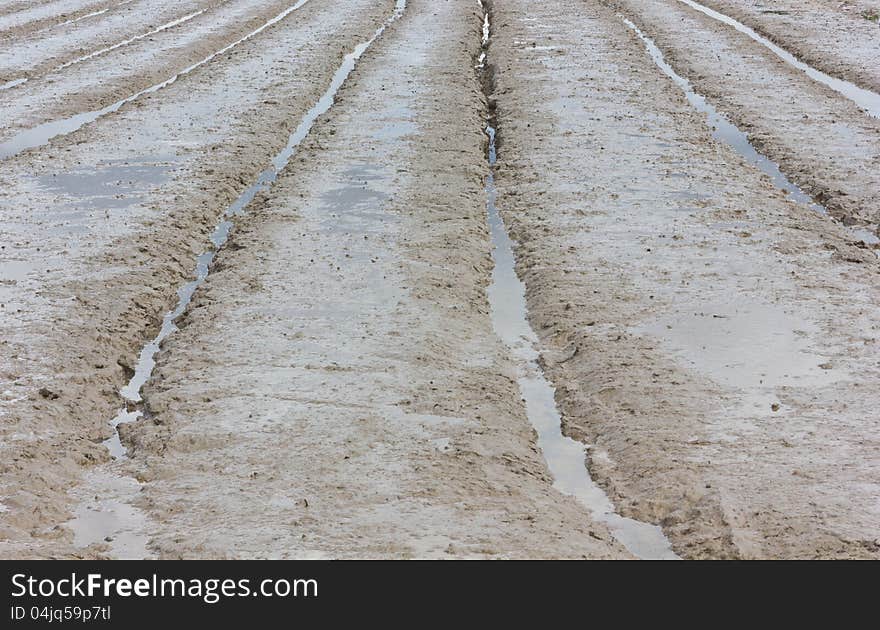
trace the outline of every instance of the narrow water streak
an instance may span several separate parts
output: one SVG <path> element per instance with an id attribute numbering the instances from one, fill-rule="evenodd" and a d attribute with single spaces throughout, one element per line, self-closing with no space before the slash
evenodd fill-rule
<path id="1" fill-rule="evenodd" d="M 585 445 L 562 434 L 560 415 L 555 403 L 555 390 L 545 377 L 538 363 L 538 337 L 528 322 L 524 285 L 516 274 L 513 245 L 496 206 L 497 193 L 491 169 L 486 182 L 488 218 L 493 249 L 494 270 L 488 292 L 494 329 L 513 355 L 519 371 L 518 382 L 521 394 L 526 402 L 527 415 L 538 435 L 538 444 L 554 480 L 554 487 L 564 494 L 574 497 L 590 512 L 594 519 L 607 525 L 613 536 L 637 557 L 644 559 L 677 559 L 668 540 L 658 526 L 620 516 L 605 493 L 591 478 L 587 467 Z M 490 140 L 489 151 L 490 168 L 496 163 L 495 131 L 490 125 L 486 130 Z"/>
<path id="2" fill-rule="evenodd" d="M 645 34 L 630 20 L 621 16 L 624 23 L 637 34 L 644 44 L 648 53 L 657 66 L 682 89 L 689 103 L 698 111 L 707 115 L 707 124 L 711 130 L 714 138 L 729 145 L 746 160 L 770 177 L 776 187 L 788 193 L 790 198 L 824 215 L 828 215 L 827 209 L 789 180 L 781 171 L 777 164 L 758 152 L 750 142 L 747 135 L 709 104 L 704 96 L 697 93 L 687 79 L 679 75 L 665 59 L 662 53 L 651 38 Z M 848 227 L 851 236 L 873 247 L 880 243 L 880 239 L 868 229 Z"/>
<path id="3" fill-rule="evenodd" d="M 677 73 L 666 61 L 662 53 L 651 38 L 645 34 L 630 20 L 622 17 L 625 24 L 637 34 L 644 44 L 650 56 L 657 66 L 681 88 L 690 104 L 698 111 L 707 115 L 707 122 L 714 138 L 729 145 L 748 161 L 770 177 L 775 186 L 789 193 L 790 197 L 800 203 L 804 204 L 821 213 L 827 213 L 825 208 L 816 202 L 783 174 L 776 163 L 759 153 L 750 143 L 746 134 L 739 129 L 707 102 L 706 98 L 695 91 L 688 80 Z"/>
<path id="4" fill-rule="evenodd" d="M 202 9 L 171 21 L 161 25 L 147 32 L 140 34 L 107 47 L 100 49 L 67 62 L 56 67 L 54 71 L 58 71 L 102 55 L 117 49 L 159 33 L 177 26 L 189 21 L 207 11 Z"/>
<path id="5" fill-rule="evenodd" d="M 109 9 L 105 7 L 105 9 L 100 10 L 89 13 L 76 18 L 69 19 L 47 28 L 59 28 L 80 22 L 90 18 L 99 16 L 107 13 Z M 47 30 L 49 29 L 42 29 Z"/>
<path id="6" fill-rule="evenodd" d="M 118 111 L 123 105 L 132 102 L 145 95 L 156 92 L 176 82 L 178 78 L 186 75 L 262 32 L 280 21 L 304 5 L 311 0 L 299 0 L 295 3 L 253 31 L 193 64 L 167 79 L 100 109 L 80 113 L 68 118 L 47 122 L 19 133 L 10 139 L 0 144 L 0 160 L 14 156 L 28 149 L 39 147 L 44 145 L 57 136 L 69 134 L 111 113 Z"/>
<path id="7" fill-rule="evenodd" d="M 358 60 L 369 47 L 404 11 L 407 0 L 397 0 L 394 12 L 375 32 L 370 39 L 357 45 L 343 60 L 323 95 L 306 113 L 288 139 L 286 146 L 272 159 L 271 163 L 243 193 L 228 207 L 211 235 L 212 248 L 196 258 L 195 277 L 177 290 L 178 300 L 176 307 L 164 316 L 160 330 L 156 337 L 144 346 L 140 354 L 133 377 L 120 393 L 127 404 L 110 423 L 115 430 L 120 424 L 134 421 L 143 414 L 136 406 L 142 400 L 140 390 L 150 377 L 155 366 L 155 356 L 165 339 L 177 329 L 175 322 L 186 310 L 195 292 L 205 282 L 217 251 L 226 243 L 233 225 L 234 217 L 243 213 L 250 202 L 261 192 L 269 189 L 319 117 L 329 110 L 339 89 L 354 68 Z M 113 436 L 104 442 L 114 458 L 125 457 L 126 451 L 116 430 Z"/>
<path id="8" fill-rule="evenodd" d="M 816 69 L 800 60 L 792 54 L 759 34 L 753 29 L 730 17 L 700 4 L 692 0 L 678 0 L 694 9 L 714 19 L 730 26 L 766 47 L 787 63 L 805 73 L 812 79 L 825 85 L 853 102 L 873 117 L 880 118 L 880 94 L 860 87 L 850 82 L 829 75 Z"/>
<path id="9" fill-rule="evenodd" d="M 182 286 L 178 292 L 179 301 L 175 309 L 165 315 L 159 334 L 142 349 L 134 376 L 120 392 L 127 404 L 110 423 L 116 430 L 121 423 L 132 421 L 141 416 L 136 404 L 141 401 L 140 388 L 149 379 L 155 364 L 154 357 L 164 339 L 176 330 L 175 321 L 186 309 L 195 291 L 206 279 L 216 252 L 227 240 L 235 215 L 241 214 L 258 192 L 268 189 L 288 162 L 317 119 L 333 105 L 335 95 L 361 56 L 369 47 L 405 10 L 407 0 L 396 0 L 395 10 L 368 40 L 358 45 L 345 57 L 324 94 L 306 113 L 284 147 L 257 179 L 226 211 L 211 236 L 213 248 L 197 257 L 195 279 Z M 102 541 L 113 542 L 109 550 L 118 558 L 145 558 L 149 556 L 147 545 L 147 520 L 144 514 L 131 504 L 142 486 L 134 479 L 118 475 L 111 466 L 96 471 L 89 487 L 92 496 L 101 495 L 101 500 L 90 498 L 80 505 L 75 517 L 66 524 L 73 532 L 78 545 L 84 547 Z M 104 443 L 116 459 L 124 457 L 126 452 L 118 433 L 115 429 L 115 435 Z"/>
<path id="10" fill-rule="evenodd" d="M 11 89 L 28 81 L 28 79 L 24 77 L 8 81 L 0 85 L 0 91 Z"/>

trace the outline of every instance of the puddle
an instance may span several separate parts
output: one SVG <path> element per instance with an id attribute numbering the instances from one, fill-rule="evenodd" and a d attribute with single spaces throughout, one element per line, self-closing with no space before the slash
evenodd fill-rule
<path id="1" fill-rule="evenodd" d="M 393 197 L 397 176 L 387 165 L 362 156 L 351 160 L 347 166 L 327 175 L 322 184 L 322 190 L 315 204 L 307 204 L 297 210 L 301 220 L 319 225 L 321 233 L 333 241 L 334 247 L 312 250 L 312 264 L 328 265 L 338 274 L 357 279 L 355 287 L 343 295 L 326 296 L 321 300 L 301 299 L 295 296 L 274 306 L 271 313 L 280 318 L 321 320 L 339 331 L 340 338 L 362 334 L 359 322 L 363 322 L 365 312 L 380 312 L 399 304 L 402 294 L 398 284 L 386 282 L 387 260 L 396 243 L 392 234 L 400 219 L 397 213 L 387 211 L 387 202 Z M 307 326 L 301 345 L 303 356 L 323 357 L 320 362 L 328 361 L 325 347 L 313 340 Z M 349 355 L 344 348 L 337 348 L 332 364 Z M 382 107 L 386 111 L 396 111 L 393 107 Z"/>
<path id="2" fill-rule="evenodd" d="M 388 199 L 389 195 L 371 184 L 384 181 L 387 177 L 382 168 L 371 165 L 359 165 L 347 169 L 343 174 L 344 186 L 328 190 L 321 195 L 322 205 L 326 208 L 327 228 L 335 232 L 348 234 L 352 233 L 369 234 L 382 231 L 381 225 L 387 218 L 381 203 Z M 363 258 L 353 254 L 349 261 L 363 262 Z M 365 259 L 369 262 L 369 256 Z"/>
<path id="3" fill-rule="evenodd" d="M 85 476 L 82 486 L 88 489 L 90 496 L 83 497 L 76 510 L 74 518 L 65 524 L 74 532 L 74 546 L 81 549 L 94 545 L 106 545 L 110 556 L 116 559 L 150 559 L 152 555 L 147 549 L 148 537 L 145 532 L 147 523 L 145 514 L 132 505 L 140 490 L 140 484 L 133 478 L 104 469 L 94 469 Z"/>
<path id="4" fill-rule="evenodd" d="M 825 85 L 853 102 L 873 117 L 880 118 L 880 94 L 861 88 L 850 82 L 833 77 L 818 70 L 803 62 L 790 53 L 759 34 L 753 29 L 734 19 L 691 0 L 678 0 L 694 9 L 714 19 L 730 26 L 766 47 L 787 63 L 805 73 L 812 79 Z"/>
<path id="5" fill-rule="evenodd" d="M 13 312 L 18 313 L 23 305 L 15 300 L 17 293 L 15 289 L 25 286 L 45 273 L 50 273 L 64 270 L 68 260 L 63 256 L 47 256 L 40 258 L 38 254 L 26 260 L 16 259 L 0 261 L 0 313 L 11 316 Z"/>
<path id="6" fill-rule="evenodd" d="M 563 435 L 561 429 L 561 418 L 555 402 L 555 389 L 547 380 L 538 363 L 538 337 L 528 322 L 524 285 L 516 274 L 513 245 L 496 205 L 497 193 L 494 181 L 494 168 L 496 160 L 495 130 L 490 124 L 485 129 L 490 141 L 488 158 L 490 169 L 486 179 L 487 211 L 493 251 L 494 268 L 488 294 L 494 331 L 509 349 L 517 365 L 520 392 L 525 400 L 527 415 L 538 435 L 538 444 L 554 480 L 554 487 L 562 493 L 574 497 L 589 511 L 595 520 L 605 524 L 615 538 L 637 557 L 644 559 L 678 559 L 660 527 L 620 516 L 605 493 L 591 478 L 587 466 L 585 445 Z M 483 9 L 486 17 L 483 34 L 484 53 L 488 48 L 489 37 L 488 13 Z"/>
<path id="7" fill-rule="evenodd" d="M 187 308 L 195 292 L 205 282 L 216 252 L 226 243 L 235 217 L 242 214 L 258 193 L 268 190 L 279 174 L 285 167 L 318 118 L 329 110 L 333 104 L 336 94 L 363 54 L 372 44 L 405 10 L 407 0 L 397 0 L 394 11 L 368 40 L 359 44 L 344 58 L 323 95 L 306 113 L 288 140 L 286 146 L 273 158 L 271 163 L 225 212 L 211 236 L 212 248 L 196 258 L 195 278 L 178 289 L 178 305 L 164 316 L 159 333 L 141 350 L 133 378 L 119 391 L 126 404 L 110 422 L 115 434 L 104 443 L 115 460 L 126 457 L 126 448 L 121 442 L 118 430 L 119 425 L 137 420 L 144 413 L 137 407 L 142 401 L 140 390 L 150 377 L 155 366 L 155 356 L 164 340 L 176 330 L 175 321 Z M 86 545 L 100 536 L 109 536 L 118 542 L 120 552 L 146 552 L 145 546 L 140 545 L 144 521 L 137 521 L 144 516 L 130 504 L 135 495 L 130 489 L 141 487 L 137 481 L 109 470 L 95 473 L 98 495 L 102 496 L 101 489 L 110 489 L 118 495 L 111 498 L 98 500 L 96 506 L 87 501 L 78 509 L 76 518 L 68 524 L 77 539 Z M 123 498 L 116 498 L 125 490 Z"/>
<path id="8" fill-rule="evenodd" d="M 714 108 L 705 98 L 694 90 L 688 79 L 681 76 L 666 61 L 662 53 L 651 38 L 645 34 L 630 19 L 620 16 L 623 21 L 643 42 L 650 56 L 657 66 L 683 90 L 689 103 L 699 112 L 706 114 L 707 118 L 706 122 L 714 138 L 729 145 L 747 161 L 769 176 L 775 186 L 788 193 L 789 198 L 808 207 L 821 214 L 828 215 L 827 209 L 790 181 L 781 171 L 776 163 L 759 153 L 750 143 L 747 135 Z"/>
<path id="9" fill-rule="evenodd" d="M 699 312 L 684 310 L 648 324 L 630 329 L 636 334 L 649 335 L 660 340 L 697 373 L 704 374 L 716 382 L 742 391 L 742 412 L 751 415 L 769 415 L 774 411 L 770 406 L 778 403 L 777 388 L 789 386 L 819 388 L 846 378 L 846 374 L 828 364 L 826 359 L 811 352 L 807 339 L 818 332 L 814 324 L 787 314 L 781 306 L 737 302 L 699 303 Z"/>
<path id="10" fill-rule="evenodd" d="M 158 91 L 174 83 L 181 77 L 208 63 L 217 57 L 226 53 L 240 44 L 249 40 L 286 17 L 311 0 L 300 0 L 253 31 L 184 69 L 167 79 L 100 109 L 80 113 L 68 118 L 52 121 L 22 131 L 7 141 L 0 143 L 0 160 L 14 156 L 28 149 L 44 146 L 53 138 L 71 133 L 109 114 L 117 111 L 124 105 L 134 101 L 141 97 Z"/>
<path id="11" fill-rule="evenodd" d="M 10 283 L 25 281 L 31 273 L 42 267 L 44 263 L 35 263 L 31 261 L 17 260 L 11 260 L 0 263 L 0 282 L 5 283 Z"/>
<path id="12" fill-rule="evenodd" d="M 378 140 L 398 140 L 415 133 L 417 128 L 415 122 L 408 120 L 403 120 L 396 123 L 386 125 L 380 130 L 372 135 Z"/>
<path id="13" fill-rule="evenodd" d="M 144 158 L 136 160 L 115 160 L 96 164 L 94 168 L 83 168 L 67 172 L 45 174 L 37 177 L 38 186 L 44 190 L 62 195 L 71 199 L 66 207 L 113 209 L 125 208 L 141 202 L 141 195 L 159 186 L 167 180 L 175 158 Z"/>
<path id="14" fill-rule="evenodd" d="M 22 300 L 22 293 L 33 290 L 30 285 L 43 274 L 51 270 L 59 270 L 64 268 L 65 260 L 59 257 L 52 257 L 43 259 L 15 260 L 0 261 L 0 319 L 5 319 L 6 323 L 11 325 L 15 322 L 20 322 L 30 316 L 30 312 L 25 301 Z M 0 397 L 0 403 L 4 399 Z"/>
<path id="15" fill-rule="evenodd" d="M 880 226 L 875 226 L 871 229 L 867 228 L 851 228 L 852 233 L 856 239 L 870 246 L 876 246 L 880 245 L 880 237 L 877 236 L 880 234 Z"/>

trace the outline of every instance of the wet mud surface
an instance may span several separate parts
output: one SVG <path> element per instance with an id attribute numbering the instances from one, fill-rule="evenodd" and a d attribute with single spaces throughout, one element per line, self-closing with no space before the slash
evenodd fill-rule
<path id="1" fill-rule="evenodd" d="M 728 16 L 751 28 L 807 63 L 831 75 L 851 81 L 865 89 L 880 93 L 880 70 L 875 62 L 880 51 L 880 28 L 877 4 L 869 0 L 761 0 L 705 0 L 698 4 Z"/>
<path id="2" fill-rule="evenodd" d="M 102 441 L 113 435 L 108 422 L 123 404 L 118 392 L 132 375 L 141 346 L 157 332 L 163 314 L 173 306 L 177 288 L 192 273 L 194 257 L 210 245 L 209 235 L 222 213 L 282 148 L 299 119 L 318 98 L 345 54 L 337 43 L 359 41 L 383 20 L 386 7 L 372 2 L 353 3 L 345 17 L 325 8 L 302 14 L 305 19 L 268 31 L 164 90 L 161 98 L 148 97 L 139 107 L 130 106 L 43 149 L 3 161 L 2 275 L 3 351 L 0 355 L 3 431 L 5 503 L 18 507 L 3 525 L 23 529 L 39 539 L 48 536 L 43 527 L 67 537 L 51 523 L 69 515 L 66 489 L 76 483 L 83 466 L 109 459 Z M 20 534 L 8 534 L 17 546 Z"/>
<path id="3" fill-rule="evenodd" d="M 517 394 L 514 365 L 492 331 L 486 289 L 491 261 L 483 184 L 486 168 L 477 77 L 472 73 L 451 72 L 473 61 L 479 48 L 477 12 L 470 5 L 413 3 L 374 44 L 249 221 L 235 230 L 192 308 L 160 356 L 156 380 L 144 391 L 154 420 L 127 425 L 123 432 L 146 488 L 140 504 L 153 519 L 152 546 L 161 557 L 627 557 L 626 552 L 575 502 L 553 489 Z M 177 508 L 181 500 L 191 505 L 182 519 Z M 266 507 L 261 515 L 252 510 L 255 499 Z"/>
<path id="4" fill-rule="evenodd" d="M 545 370 L 554 383 L 568 434 L 589 443 L 590 469 L 625 515 L 660 524 L 681 556 L 690 557 L 875 556 L 876 443 L 865 434 L 877 421 L 868 384 L 876 377 L 876 363 L 869 358 L 876 342 L 877 257 L 858 245 L 843 226 L 792 200 L 726 143 L 719 143 L 676 83 L 660 72 L 641 40 L 612 8 L 584 6 L 571 28 L 552 2 L 544 8 L 506 3 L 494 11 L 510 28 L 495 41 L 498 111 L 503 143 L 497 174 L 500 208 L 513 237 L 533 326 L 545 344 Z M 535 89 L 547 97 L 536 103 Z"/>
<path id="5" fill-rule="evenodd" d="M 0 557 L 177 558 L 547 558 L 877 558 L 880 553 L 880 362 L 880 261 L 877 235 L 880 122 L 834 81 L 877 93 L 880 27 L 862 16 L 866 3 L 661 0 L 580 2 L 346 0 L 344 10 L 323 0 L 162 0 L 0 0 Z"/>
<path id="6" fill-rule="evenodd" d="M 733 28 L 709 17 L 678 0 L 655 0 L 636 2 L 621 1 L 613 4 L 654 40 L 670 64 L 749 137 L 752 143 L 764 154 L 779 165 L 788 178 L 821 203 L 835 216 L 846 222 L 867 225 L 876 232 L 880 217 L 876 191 L 880 185 L 880 157 L 876 150 L 880 140 L 880 120 L 865 114 L 856 104 L 777 57 L 774 53 Z"/>

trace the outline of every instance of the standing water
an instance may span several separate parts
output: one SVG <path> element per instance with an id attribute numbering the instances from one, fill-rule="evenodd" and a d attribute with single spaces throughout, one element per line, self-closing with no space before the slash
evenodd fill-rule
<path id="1" fill-rule="evenodd" d="M 160 330 L 156 337 L 142 348 L 133 376 L 120 393 L 127 404 L 110 423 L 116 430 L 120 424 L 136 420 L 142 413 L 138 410 L 132 411 L 141 400 L 140 391 L 149 379 L 155 366 L 155 357 L 165 339 L 177 329 L 175 322 L 187 309 L 196 291 L 205 281 L 217 251 L 225 245 L 233 225 L 233 218 L 242 214 L 258 193 L 268 190 L 288 163 L 298 147 L 308 134 L 317 119 L 333 105 L 336 94 L 364 52 L 405 9 L 405 0 L 397 0 L 395 10 L 389 19 L 380 26 L 370 39 L 358 45 L 344 58 L 323 95 L 305 114 L 297 127 L 289 137 L 286 145 L 272 160 L 271 165 L 261 172 L 257 178 L 227 209 L 211 236 L 212 248 L 197 257 L 194 278 L 179 289 L 177 306 L 164 316 Z M 117 431 L 104 443 L 115 458 L 123 457 L 126 453 Z M 300 5 L 308 0 L 300 0 Z"/>
<path id="2" fill-rule="evenodd" d="M 554 480 L 554 487 L 564 494 L 574 497 L 589 511 L 595 520 L 605 524 L 615 538 L 637 557 L 644 559 L 677 559 L 667 538 L 658 526 L 623 517 L 616 513 L 614 506 L 602 489 L 591 479 L 587 466 L 585 445 L 562 434 L 561 417 L 555 403 L 555 390 L 546 378 L 538 362 L 538 337 L 528 322 L 524 283 L 516 275 L 513 245 L 496 205 L 497 195 L 493 173 L 496 160 L 496 131 L 490 122 L 486 129 L 489 140 L 488 158 L 490 169 L 486 182 L 488 221 L 493 249 L 494 270 L 488 293 L 494 330 L 509 349 L 517 365 L 519 389 L 526 404 L 527 415 L 538 436 L 538 444 Z M 489 40 L 489 15 L 484 7 L 483 48 L 477 68 L 484 72 Z"/>
<path id="3" fill-rule="evenodd" d="M 211 235 L 211 248 L 196 258 L 195 278 L 178 289 L 178 305 L 164 316 L 159 333 L 142 348 L 134 374 L 129 383 L 119 391 L 126 404 L 110 422 L 115 434 L 104 443 L 115 460 L 123 459 L 127 454 L 118 431 L 119 425 L 138 419 L 143 412 L 137 408 L 142 401 L 140 390 L 149 379 L 155 366 L 155 356 L 162 344 L 177 328 L 175 322 L 187 309 L 196 291 L 206 280 L 216 253 L 227 241 L 236 216 L 241 215 L 259 192 L 268 190 L 288 163 L 319 117 L 328 111 L 334 103 L 336 95 L 362 55 L 405 10 L 407 0 L 396 0 L 394 11 L 367 40 L 357 45 L 343 60 L 320 99 L 307 111 L 281 151 L 273 157 L 272 162 L 226 211 Z M 145 519 L 142 513 L 132 507 L 131 503 L 136 497 L 141 485 L 136 480 L 123 478 L 114 474 L 112 469 L 101 469 L 94 472 L 89 487 L 93 490 L 91 499 L 81 504 L 74 519 L 67 523 L 73 532 L 78 546 L 83 547 L 102 541 L 113 541 L 116 546 L 110 548 L 115 556 L 128 558 L 147 557 L 146 538 L 143 532 Z M 299 7 L 309 0 L 299 0 Z"/>
<path id="4" fill-rule="evenodd" d="M 739 31 L 769 49 L 778 57 L 790 65 L 803 72 L 813 80 L 823 84 L 845 97 L 867 112 L 871 117 L 880 118 L 880 94 L 860 87 L 850 82 L 829 75 L 816 69 L 802 61 L 789 52 L 759 34 L 753 29 L 728 16 L 700 4 L 692 0 L 681 0 L 679 1 L 702 13 Z"/>
<path id="5" fill-rule="evenodd" d="M 828 210 L 786 177 L 777 164 L 759 152 L 750 142 L 747 134 L 741 130 L 710 104 L 704 96 L 696 92 L 688 79 L 679 75 L 666 60 L 663 54 L 654 41 L 629 19 L 620 16 L 623 21 L 642 41 L 648 54 L 661 71 L 674 81 L 683 91 L 689 104 L 696 110 L 706 115 L 706 122 L 711 131 L 713 138 L 728 145 L 751 164 L 769 176 L 775 186 L 788 194 L 792 200 L 802 204 L 819 213 L 829 215 Z M 849 230 L 853 237 L 872 247 L 880 243 L 880 238 L 867 227 L 857 228 L 850 226 Z"/>
<path id="6" fill-rule="evenodd" d="M 99 119 L 116 112 L 124 106 L 142 97 L 156 92 L 173 84 L 182 77 L 187 75 L 261 33 L 303 6 L 311 0 L 297 0 L 297 2 L 249 33 L 178 72 L 169 78 L 104 107 L 100 109 L 82 112 L 66 118 L 50 121 L 22 131 L 4 142 L 0 142 L 0 160 L 13 157 L 26 150 L 43 146 L 56 137 L 70 134 Z M 11 82 L 4 85 L 4 90 L 11 86 Z M 17 81 L 27 81 L 26 77 Z"/>

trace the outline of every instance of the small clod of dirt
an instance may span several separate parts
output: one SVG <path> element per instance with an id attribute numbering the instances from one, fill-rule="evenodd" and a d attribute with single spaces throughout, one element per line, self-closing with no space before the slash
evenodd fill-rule
<path id="1" fill-rule="evenodd" d="M 59 398 L 59 394 L 52 391 L 47 388 L 43 387 L 38 390 L 39 395 L 43 398 L 50 400 L 55 400 Z"/>

